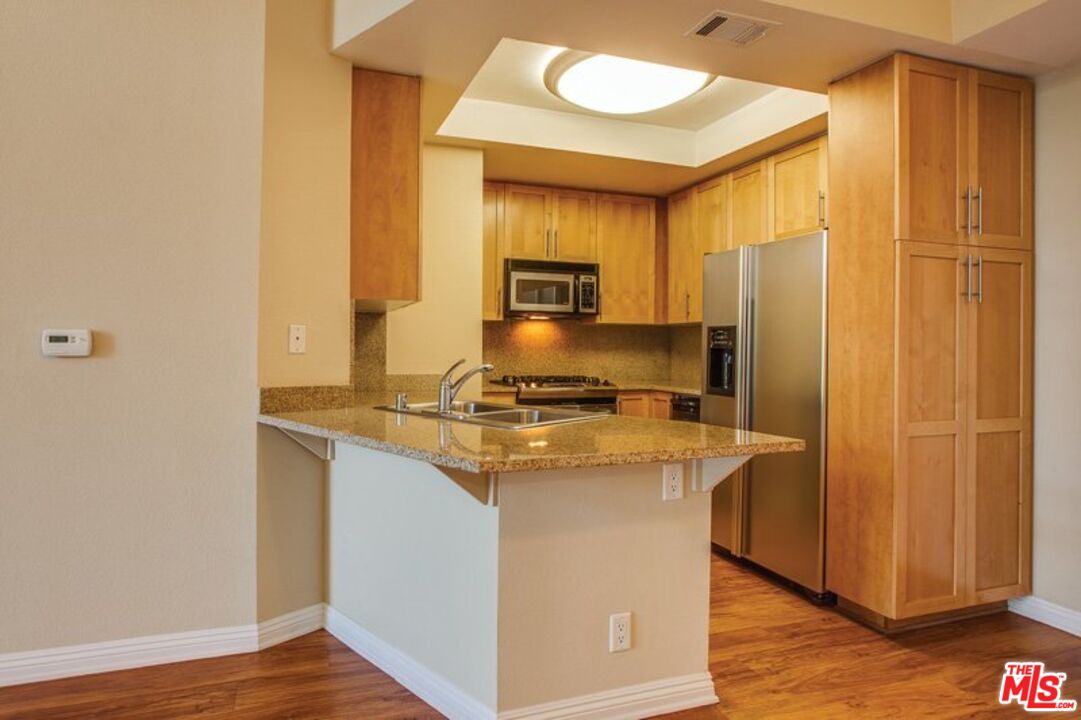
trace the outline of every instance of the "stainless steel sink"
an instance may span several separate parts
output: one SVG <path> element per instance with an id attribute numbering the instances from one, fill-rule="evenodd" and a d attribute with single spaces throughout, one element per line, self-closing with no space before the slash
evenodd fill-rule
<path id="1" fill-rule="evenodd" d="M 454 401 L 447 412 L 439 413 L 438 403 L 412 403 L 401 409 L 385 405 L 375 407 L 380 410 L 428 417 L 509 430 L 515 430 L 604 419 L 609 414 L 602 412 L 588 412 L 547 408 L 535 408 L 511 405 L 473 401 Z"/>

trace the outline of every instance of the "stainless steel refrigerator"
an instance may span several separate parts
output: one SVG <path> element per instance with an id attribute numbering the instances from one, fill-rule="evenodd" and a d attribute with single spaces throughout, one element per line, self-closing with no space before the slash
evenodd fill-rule
<path id="1" fill-rule="evenodd" d="M 815 594 L 824 594 L 824 523 L 826 344 L 826 233 L 818 233 L 704 256 L 702 422 L 801 438 L 806 441 L 806 452 L 757 456 L 713 490 L 712 543 L 796 583 Z"/>

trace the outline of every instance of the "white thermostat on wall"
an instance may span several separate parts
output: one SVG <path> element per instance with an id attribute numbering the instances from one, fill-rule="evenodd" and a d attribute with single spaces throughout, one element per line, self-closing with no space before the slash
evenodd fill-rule
<path id="1" fill-rule="evenodd" d="M 88 357 L 92 351 L 92 331 L 87 329 L 47 329 L 42 332 L 41 345 L 43 355 L 50 357 Z"/>

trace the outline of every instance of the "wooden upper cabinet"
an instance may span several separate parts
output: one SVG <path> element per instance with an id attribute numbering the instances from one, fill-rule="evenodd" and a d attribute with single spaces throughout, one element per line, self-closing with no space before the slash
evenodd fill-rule
<path id="1" fill-rule="evenodd" d="M 968 237 L 973 244 L 1016 249 L 1031 249 L 1033 225 L 1032 203 L 1033 193 L 1033 86 L 1029 80 L 977 70 L 970 70 L 970 166 L 971 186 L 975 194 L 973 226 L 976 232 Z"/>
<path id="2" fill-rule="evenodd" d="M 505 188 L 504 213 L 504 237 L 508 257 L 527 259 L 549 259 L 552 235 L 551 224 L 551 192 L 544 188 L 507 184 Z"/>
<path id="3" fill-rule="evenodd" d="M 505 189 L 502 184 L 485 182 L 483 189 L 483 238 L 482 319 L 487 320 L 502 320 L 504 265 L 505 250 L 503 246 L 504 206 L 504 195 Z"/>
<path id="4" fill-rule="evenodd" d="M 1020 249 L 1032 248 L 1032 216 L 1033 86 L 1029 80 L 902 54 L 897 56 L 898 157 L 896 238 Z"/>
<path id="5" fill-rule="evenodd" d="M 697 236 L 696 222 L 697 218 L 697 191 L 693 187 L 668 197 L 668 322 L 673 323 L 701 322 L 702 254 Z"/>
<path id="6" fill-rule="evenodd" d="M 701 253 L 712 253 L 729 249 L 728 236 L 729 215 L 728 208 L 730 179 L 728 174 L 708 181 L 697 186 L 697 228 Z"/>
<path id="7" fill-rule="evenodd" d="M 969 305 L 970 325 L 967 357 L 969 384 L 967 388 L 967 463 L 969 470 L 969 541 L 968 572 L 971 602 L 984 604 L 1030 593 L 1031 482 L 1032 444 L 1032 257 L 1030 252 L 987 248 L 972 248 L 975 298 Z"/>
<path id="8" fill-rule="evenodd" d="M 898 265 L 897 312 L 897 393 L 896 521 L 898 525 L 896 617 L 902 618 L 959 608 L 966 602 L 965 561 L 967 508 L 964 405 L 967 317 L 965 248 L 942 244 L 901 242 L 897 244 Z"/>
<path id="9" fill-rule="evenodd" d="M 567 262 L 597 262 L 596 217 L 596 193 L 564 189 L 551 190 L 551 202 L 553 218 L 552 227 L 552 243 L 549 258 Z"/>
<path id="10" fill-rule="evenodd" d="M 357 68 L 353 70 L 352 91 L 350 236 L 351 240 L 351 295 L 360 310 L 384 311 L 419 300 L 420 239 L 419 235 L 420 189 L 419 78 Z"/>
<path id="11" fill-rule="evenodd" d="M 763 160 L 734 171 L 730 175 L 730 185 L 729 204 L 730 224 L 728 236 L 730 247 L 759 244 L 768 241 L 767 192 L 767 161 Z"/>
<path id="12" fill-rule="evenodd" d="M 823 137 L 789 149 L 768 158 L 769 178 L 769 212 L 770 238 L 776 240 L 803 235 L 824 228 L 826 224 L 827 180 L 827 164 L 826 139 Z"/>
<path id="13" fill-rule="evenodd" d="M 596 193 L 574 190 L 506 184 L 505 196 L 504 234 L 508 257 L 523 259 L 556 260 L 568 262 L 597 262 L 596 227 Z"/>
<path id="14" fill-rule="evenodd" d="M 900 54 L 897 58 L 898 158 L 898 178 L 897 239 L 960 243 L 966 242 L 968 198 L 968 69 L 958 65 Z"/>
<path id="15" fill-rule="evenodd" d="M 602 194 L 597 197 L 596 228 L 600 274 L 600 322 L 613 323 L 644 324 L 653 323 L 655 319 L 655 255 L 656 219 L 654 199 L 645 197 Z"/>

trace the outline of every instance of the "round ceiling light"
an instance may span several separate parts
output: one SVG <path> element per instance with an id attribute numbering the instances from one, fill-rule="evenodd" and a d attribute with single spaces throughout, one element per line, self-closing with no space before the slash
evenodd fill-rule
<path id="1" fill-rule="evenodd" d="M 708 85 L 716 77 L 708 73 L 608 55 L 568 50 L 555 58 L 548 66 L 543 80 L 550 91 L 571 103 L 592 111 L 611 114 L 634 114 L 647 112 L 671 105 L 693 95 Z"/>

